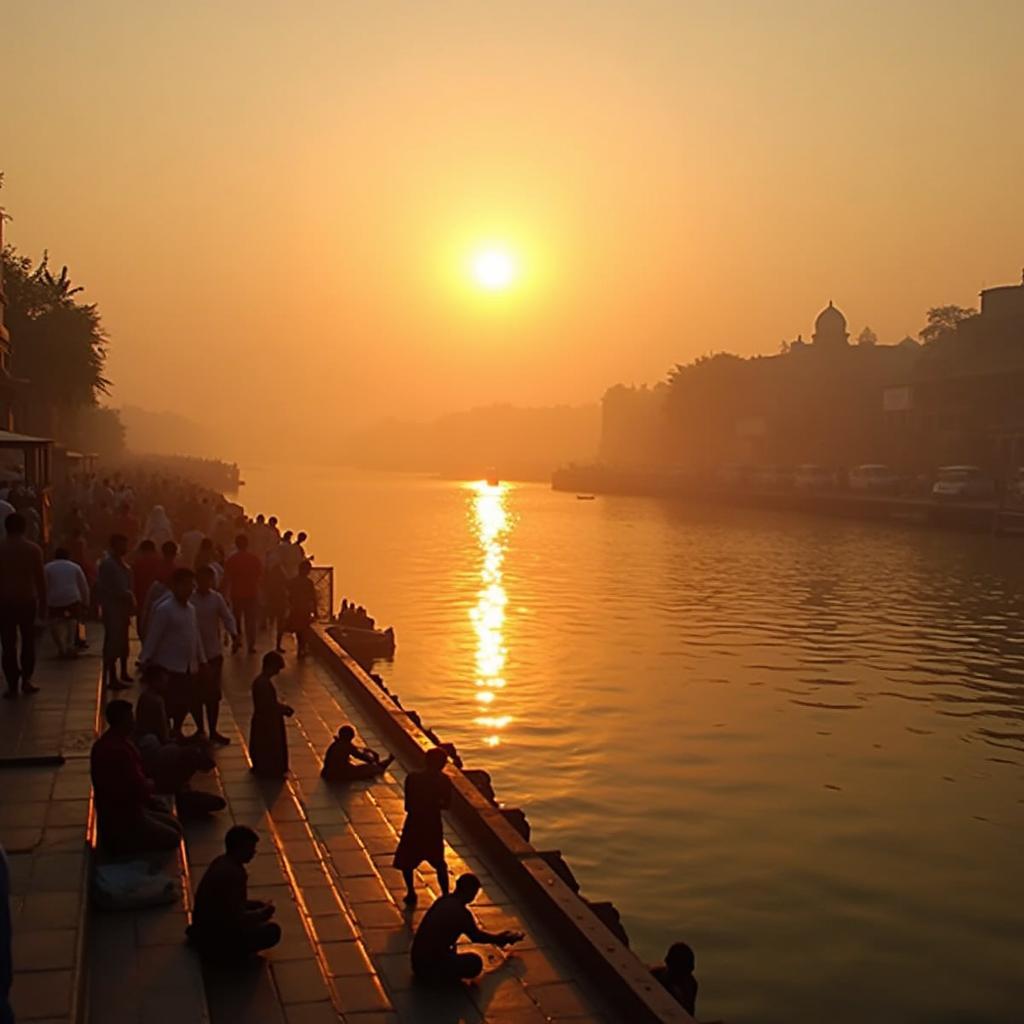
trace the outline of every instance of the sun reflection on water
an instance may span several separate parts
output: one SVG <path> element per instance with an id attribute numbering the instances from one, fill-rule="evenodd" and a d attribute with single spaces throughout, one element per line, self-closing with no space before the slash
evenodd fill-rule
<path id="1" fill-rule="evenodd" d="M 506 505 L 507 485 L 481 482 L 469 485 L 472 493 L 471 506 L 472 525 L 480 547 L 481 556 L 480 569 L 481 586 L 476 604 L 469 612 L 476 636 L 476 700 L 482 713 L 473 720 L 484 731 L 483 742 L 489 746 L 498 746 L 501 741 L 501 733 L 511 722 L 510 715 L 495 713 L 495 704 L 500 691 L 505 687 L 504 671 L 507 653 L 504 636 L 505 612 L 507 597 L 503 583 L 503 565 L 511 522 Z"/>

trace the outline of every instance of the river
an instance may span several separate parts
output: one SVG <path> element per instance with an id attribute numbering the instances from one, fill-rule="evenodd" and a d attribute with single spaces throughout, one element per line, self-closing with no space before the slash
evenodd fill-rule
<path id="1" fill-rule="evenodd" d="M 392 688 L 473 765 L 491 771 L 500 800 L 527 810 L 537 847 L 562 849 L 589 898 L 614 900 L 640 956 L 653 961 L 678 937 L 694 946 L 701 989 L 699 1016 L 731 1022 L 1020 1022 L 1024 967 L 1024 544 L 1011 540 L 622 497 L 583 501 L 536 484 L 487 485 L 316 468 L 246 467 L 242 499 L 250 513 L 277 513 L 288 527 L 308 530 L 317 562 L 335 565 L 338 594 L 353 597 L 398 633 L 397 656 L 378 667 Z"/>

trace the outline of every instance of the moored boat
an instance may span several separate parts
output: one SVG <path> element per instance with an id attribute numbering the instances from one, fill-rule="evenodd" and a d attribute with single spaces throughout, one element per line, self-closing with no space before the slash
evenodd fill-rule
<path id="1" fill-rule="evenodd" d="M 353 656 L 366 655 L 377 657 L 388 657 L 394 653 L 396 645 L 394 629 L 390 627 L 384 630 L 363 628 L 335 623 L 327 628 L 327 633 Z"/>

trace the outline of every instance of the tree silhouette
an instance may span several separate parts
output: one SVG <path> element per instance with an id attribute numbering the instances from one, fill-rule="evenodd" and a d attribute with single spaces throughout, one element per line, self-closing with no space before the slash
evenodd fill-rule
<path id="1" fill-rule="evenodd" d="M 955 330 L 957 324 L 964 320 L 977 315 L 977 311 L 973 308 L 954 305 L 946 305 L 929 309 L 927 313 L 927 324 L 918 334 L 924 344 L 930 344 L 951 333 Z"/>
<path id="2" fill-rule="evenodd" d="M 109 382 L 103 373 L 106 351 L 106 337 L 96 305 L 77 301 L 82 288 L 72 285 L 66 265 L 56 275 L 51 271 L 47 252 L 35 268 L 28 257 L 17 254 L 13 247 L 6 247 L 2 253 L 4 282 L 7 299 L 6 322 L 11 336 L 13 376 L 27 380 L 33 406 L 41 403 L 51 411 L 55 432 L 76 407 L 96 405 L 99 396 L 108 393 Z"/>

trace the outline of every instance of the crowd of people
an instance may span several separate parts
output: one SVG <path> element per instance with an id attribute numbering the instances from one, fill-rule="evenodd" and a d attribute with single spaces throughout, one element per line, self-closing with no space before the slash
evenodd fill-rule
<path id="1" fill-rule="evenodd" d="M 46 561 L 39 543 L 39 519 L 28 514 L 34 505 L 23 488 L 0 489 L 0 532 L 0 639 L 8 698 L 34 693 L 37 622 L 47 623 L 59 658 L 73 658 L 86 646 L 81 623 L 95 616 L 103 622 L 103 670 L 105 687 L 117 691 L 131 685 L 129 646 L 133 621 L 141 639 L 152 624 L 159 629 L 149 654 L 171 673 L 173 689 L 216 690 L 216 679 L 199 680 L 201 675 L 216 676 L 219 651 L 206 658 L 182 659 L 172 610 L 159 611 L 163 602 L 172 600 L 175 577 L 179 594 L 187 587 L 186 572 L 195 595 L 189 598 L 208 638 L 210 617 L 218 615 L 232 637 L 232 649 L 255 651 L 259 634 L 267 630 L 280 652 L 285 635 L 294 634 L 300 658 L 307 653 L 308 630 L 320 609 L 304 532 L 281 531 L 276 516 L 250 518 L 220 495 L 180 478 L 141 473 L 130 476 L 121 473 L 108 477 L 84 475 L 72 482 L 64 508 L 57 511 L 51 557 Z M 185 694 L 176 691 L 171 702 L 185 702 Z M 202 697 L 196 692 L 187 697 L 190 705 Z M 220 595 L 228 617 L 212 594 Z"/>
<path id="2" fill-rule="evenodd" d="M 106 730 L 92 745 L 91 768 L 100 845 L 109 856 L 130 857 L 178 849 L 183 834 L 182 819 L 223 810 L 224 799 L 189 786 L 194 773 L 215 768 L 214 750 L 231 741 L 218 730 L 224 651 L 255 653 L 263 632 L 273 642 L 253 683 L 249 753 L 255 775 L 282 779 L 289 770 L 286 720 L 295 711 L 279 697 L 274 680 L 283 671 L 282 637 L 293 632 L 299 658 L 306 654 L 308 632 L 319 610 L 303 533 L 281 532 L 276 517 L 248 519 L 239 507 L 187 481 L 155 477 L 129 479 L 119 476 L 78 480 L 50 559 L 45 561 L 30 517 L 0 504 L 5 535 L 0 542 L 0 643 L 8 698 L 34 694 L 36 621 L 47 621 L 59 658 L 75 658 L 86 644 L 79 623 L 96 614 L 103 620 L 102 681 L 113 697 L 105 706 Z M 406 906 L 416 906 L 415 872 L 425 863 L 433 868 L 442 894 L 426 912 L 415 934 L 410 953 L 412 971 L 421 982 L 444 985 L 478 977 L 485 967 L 478 954 L 458 951 L 459 939 L 505 947 L 522 940 L 521 932 L 485 932 L 468 909 L 481 889 L 476 876 L 463 874 L 452 887 L 445 858 L 443 815 L 453 798 L 446 750 L 439 746 L 426 752 L 423 769 L 405 777 L 405 820 L 392 864 L 403 874 Z M 189 940 L 203 957 L 234 963 L 277 944 L 282 937 L 272 904 L 248 898 L 246 865 L 254 856 L 260 836 L 247 826 L 234 826 L 225 833 L 225 852 L 208 867 L 197 890 Z M 384 774 L 394 759 L 357 744 L 355 730 L 345 723 L 324 753 L 322 776 L 331 783 L 372 780 Z M 691 948 L 679 942 L 651 973 L 692 1014 L 697 992 Z M 141 687 L 135 706 L 117 694 L 135 683 L 129 665 L 132 624 L 141 640 Z M 345 601 L 336 621 L 362 628 L 374 628 L 364 608 Z"/>

